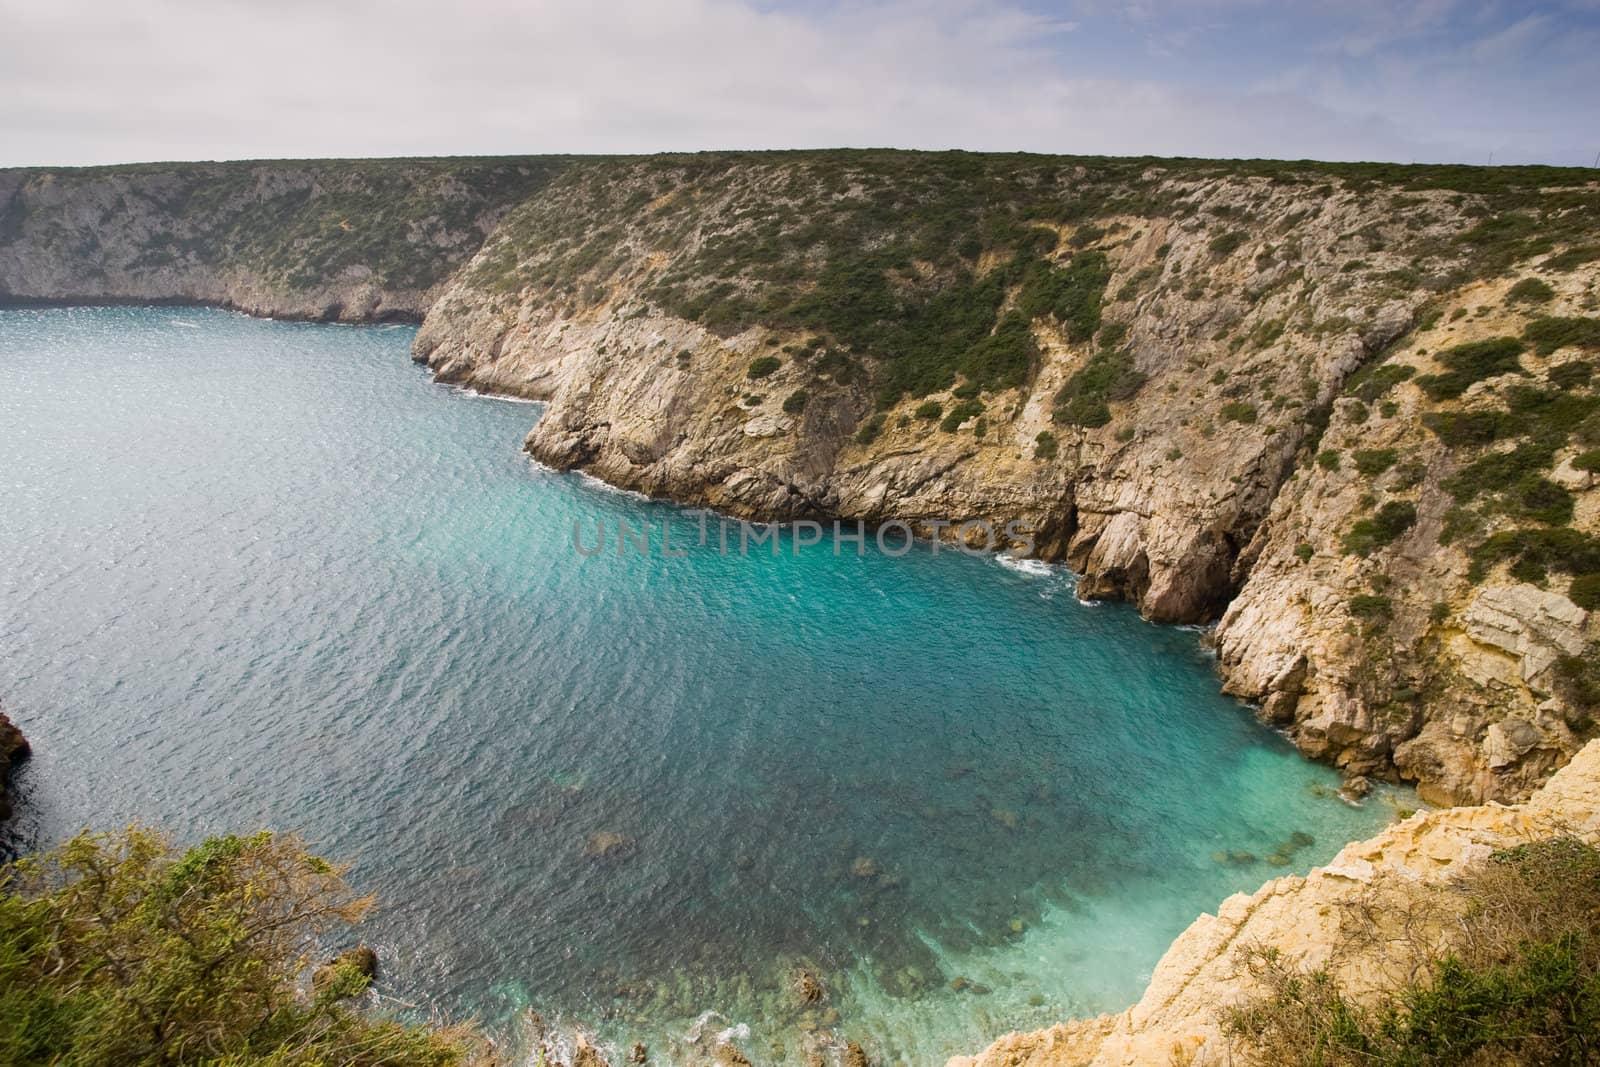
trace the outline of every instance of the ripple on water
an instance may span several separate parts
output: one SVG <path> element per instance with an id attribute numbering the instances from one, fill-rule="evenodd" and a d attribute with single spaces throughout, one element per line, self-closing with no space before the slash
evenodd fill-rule
<path id="1" fill-rule="evenodd" d="M 408 361 L 409 329 L 328 328 L 224 314 L 115 308 L 0 312 L 0 465 L 8 488 L 0 519 L 0 690 L 36 739 L 22 832 L 35 842 L 140 818 L 188 837 L 260 824 L 299 829 L 382 899 L 371 929 L 393 995 L 478 1014 L 514 1034 L 523 1008 L 597 1027 L 610 1042 L 647 1041 L 662 1057 L 731 1028 L 764 1060 L 798 1060 L 809 1045 L 848 1037 L 890 1061 L 933 1063 L 1012 1028 L 1129 1004 L 1165 944 L 1199 911 L 1285 870 L 1304 870 L 1387 818 L 1381 800 L 1353 810 L 1333 798 L 1334 776 L 1305 762 L 1223 696 L 1195 633 L 1146 625 L 1122 606 L 1082 607 L 1063 568 L 918 549 L 901 559 L 810 551 L 738 558 L 696 545 L 683 511 L 532 466 L 519 450 L 536 408 L 454 395 Z M 672 524 L 683 559 L 572 552 L 576 522 Z M 801 968 L 822 978 L 826 1001 L 802 1004 L 793 987 Z"/>

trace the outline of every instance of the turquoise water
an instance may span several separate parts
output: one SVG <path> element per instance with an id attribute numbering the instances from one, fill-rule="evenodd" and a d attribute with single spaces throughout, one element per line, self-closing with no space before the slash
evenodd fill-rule
<path id="1" fill-rule="evenodd" d="M 917 547 L 902 558 L 834 556 L 828 547 L 742 558 L 692 544 L 695 521 L 676 509 L 533 466 L 518 448 L 538 409 L 438 387 L 407 359 L 412 330 L 273 323 L 215 311 L 123 308 L 0 312 L 0 696 L 36 742 L 18 828 L 23 847 L 140 819 L 184 837 L 262 825 L 300 830 L 382 900 L 371 930 L 393 996 L 455 1014 L 473 1012 L 514 1038 L 521 1008 L 680 1060 L 686 1033 L 733 1028 L 757 1063 L 797 1060 L 808 1045 L 855 1039 L 885 1062 L 936 1063 L 1011 1029 L 1130 1004 L 1165 945 L 1198 913 L 1286 868 L 1215 852 L 1276 853 L 1295 832 L 1314 838 L 1290 859 L 1302 871 L 1389 819 L 1382 797 L 1353 809 L 1330 796 L 1336 782 L 1222 696 L 1196 632 L 1147 625 L 1126 607 L 1080 605 L 1066 572 Z M 592 545 L 594 526 L 671 522 L 684 558 L 574 552 L 576 520 Z M 826 1006 L 803 1009 L 788 987 L 796 966 L 815 968 L 831 991 Z M 625 846 L 594 857 L 600 833 L 625 837 Z"/>

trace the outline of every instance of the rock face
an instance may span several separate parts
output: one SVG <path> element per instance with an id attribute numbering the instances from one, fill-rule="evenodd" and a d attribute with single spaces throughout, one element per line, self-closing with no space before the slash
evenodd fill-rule
<path id="1" fill-rule="evenodd" d="M 536 191 L 562 163 L 553 157 L 489 160 L 322 161 L 144 165 L 46 169 L 0 169 L 0 302 L 187 302 L 219 305 L 265 315 L 335 321 L 419 320 L 445 279 L 474 253 L 507 208 Z"/>
<path id="2" fill-rule="evenodd" d="M 413 352 L 442 380 L 549 402 L 526 445 L 537 460 L 650 494 L 750 518 L 903 521 L 921 535 L 1019 549 L 1075 568 L 1081 596 L 1131 599 L 1150 620 L 1212 623 L 1223 683 L 1311 754 L 1357 776 L 1409 779 L 1439 803 L 1521 798 L 1593 735 L 1600 698 L 1600 503 L 1595 349 L 1600 348 L 1600 188 L 1589 171 L 1125 160 L 879 152 L 807 152 L 613 158 L 198 165 L 0 172 L 0 300 L 190 299 L 274 313 L 364 321 L 426 312 Z"/>
<path id="3" fill-rule="evenodd" d="M 29 744 L 21 732 L 4 713 L 0 713 L 0 822 L 11 817 L 13 810 L 12 800 L 7 788 L 12 769 L 30 754 Z"/>
<path id="4" fill-rule="evenodd" d="M 920 157 L 915 173 L 870 153 L 824 165 L 808 158 L 667 159 L 567 172 L 510 216 L 428 313 L 414 350 L 443 379 L 550 402 L 526 444 L 536 459 L 652 495 L 757 519 L 905 520 L 924 536 L 954 537 L 961 522 L 1026 523 L 1034 556 L 1071 563 L 1083 596 L 1131 599 L 1153 621 L 1213 622 L 1223 682 L 1313 755 L 1356 775 L 1415 780 L 1430 800 L 1448 803 L 1521 797 L 1588 738 L 1600 679 L 1573 675 L 1597 631 L 1573 578 L 1600 568 L 1600 496 L 1578 455 L 1600 441 L 1594 399 L 1585 345 L 1517 342 L 1537 319 L 1580 318 L 1596 307 L 1600 261 L 1565 248 L 1600 226 L 1600 186 L 1469 194 L 1446 179 L 1381 183 L 1324 169 L 1299 174 L 1060 162 L 1014 164 Z M 933 326 L 907 343 L 884 324 L 937 316 L 938 300 L 977 300 L 988 279 L 1002 292 L 986 349 L 1018 314 L 1033 341 L 1027 374 L 1008 378 L 969 358 L 918 378 L 903 371 L 939 343 Z M 1515 368 L 1453 393 L 1424 384 L 1446 371 L 1437 353 L 1503 337 L 1522 347 Z M 1529 219 L 1546 195 L 1580 202 L 1571 233 L 1527 245 L 1489 240 L 1484 217 Z M 1561 526 L 1573 552 L 1549 568 L 1516 550 L 1485 560 L 1491 539 Z M 1099 271 L 1093 300 L 1038 309 L 1030 287 L 1041 272 L 1068 290 Z M 973 202 L 1018 204 L 1013 222 L 1035 236 L 998 238 L 992 217 L 964 226 L 958 211 Z M 1516 387 L 1528 387 L 1566 412 L 1519 437 Z M 973 258 L 951 260 L 909 238 L 932 214 Z M 1462 485 L 1505 452 L 1537 460 L 1511 484 Z M 1493 408 L 1501 424 L 1485 439 L 1446 431 Z M 1524 275 L 1549 289 L 1533 304 L 1512 295 Z M 1555 501 L 1553 513 L 1515 503 L 1525 493 Z"/>
<path id="5" fill-rule="evenodd" d="M 1590 744 L 1522 805 L 1463 807 L 1417 814 L 1369 840 L 1348 845 L 1332 862 L 1304 877 L 1279 877 L 1252 894 L 1231 896 L 1214 915 L 1201 916 L 1171 946 L 1154 971 L 1140 1003 L 1120 1014 L 1061 1024 L 1035 1033 L 1007 1035 L 976 1056 L 952 1059 L 948 1067 L 1058 1067 L 1189 1064 L 1193 1067 L 1231 1062 L 1218 1016 L 1225 1007 L 1250 999 L 1258 990 L 1239 964 L 1239 952 L 1246 945 L 1274 947 L 1309 969 L 1328 967 L 1350 989 L 1381 985 L 1386 959 L 1371 946 L 1352 956 L 1338 929 L 1344 902 L 1392 893 L 1401 901 L 1450 879 L 1496 850 L 1555 833 L 1572 833 L 1592 843 L 1600 842 L 1600 741 Z"/>

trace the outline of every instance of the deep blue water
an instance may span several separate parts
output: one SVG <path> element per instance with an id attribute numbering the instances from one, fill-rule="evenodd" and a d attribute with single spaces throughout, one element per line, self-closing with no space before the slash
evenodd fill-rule
<path id="1" fill-rule="evenodd" d="M 37 755 L 22 776 L 21 844 L 43 846 L 82 827 L 154 822 L 182 838 L 259 826 L 299 830 L 382 899 L 368 935 L 382 952 L 385 989 L 407 1001 L 509 1027 L 521 1007 L 595 1027 L 610 1041 L 647 1040 L 659 1063 L 704 1011 L 712 1028 L 748 1026 L 747 1050 L 759 1063 L 798 1057 L 814 1030 L 858 1041 L 885 1062 L 935 1063 L 1008 1030 L 1132 1003 L 1165 944 L 1201 911 L 1288 868 L 1216 860 L 1219 850 L 1271 855 L 1296 831 L 1316 840 L 1291 856 L 1302 871 L 1389 818 L 1382 797 L 1356 810 L 1330 796 L 1336 783 L 1223 696 L 1195 631 L 1146 625 L 1127 607 L 1080 605 L 1064 571 L 916 548 L 901 559 L 807 551 L 739 558 L 692 544 L 695 521 L 681 511 L 533 466 L 519 448 L 539 409 L 435 386 L 407 357 L 412 330 L 275 323 L 210 310 L 128 309 L 0 310 L 0 699 L 33 738 Z M 686 557 L 575 553 L 574 521 L 592 544 L 595 526 L 670 522 Z M 830 1004 L 804 1012 L 786 986 L 802 964 L 825 976 Z M 631 843 L 604 858 L 586 854 L 606 832 Z"/>

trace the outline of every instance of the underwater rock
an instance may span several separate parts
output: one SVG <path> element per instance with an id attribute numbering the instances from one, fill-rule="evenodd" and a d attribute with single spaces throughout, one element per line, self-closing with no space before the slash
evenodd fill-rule
<path id="1" fill-rule="evenodd" d="M 992 818 L 1010 830 L 1017 830 L 1020 820 L 1018 814 L 1013 810 L 1002 808 L 993 808 L 990 813 Z"/>
<path id="2" fill-rule="evenodd" d="M 635 840 L 619 832 L 606 830 L 591 834 L 585 845 L 584 853 L 587 857 L 596 859 L 622 858 L 634 852 Z"/>
<path id="3" fill-rule="evenodd" d="M 967 979 L 963 976 L 957 976 L 950 981 L 949 988 L 954 992 L 959 993 L 966 989 L 969 983 Z"/>
<path id="4" fill-rule="evenodd" d="M 576 1039 L 572 1067 L 609 1067 L 606 1061 L 595 1046 L 591 1044 L 585 1035 L 578 1033 Z"/>
<path id="5" fill-rule="evenodd" d="M 852 863 L 851 870 L 855 877 L 864 879 L 874 877 L 879 871 L 878 865 L 873 858 L 864 855 L 856 857 Z"/>
<path id="6" fill-rule="evenodd" d="M 1355 775 L 1345 781 L 1339 791 L 1340 796 L 1348 800 L 1358 800 L 1364 798 L 1371 792 L 1372 786 L 1370 779 L 1361 775 Z"/>
<path id="7" fill-rule="evenodd" d="M 811 971 L 802 970 L 796 973 L 793 984 L 796 995 L 802 1004 L 813 1004 L 818 1003 L 826 999 L 826 991 L 824 985 Z"/>
<path id="8" fill-rule="evenodd" d="M 641 1043 L 635 1042 L 631 1048 L 629 1058 L 631 1063 L 638 1064 L 645 1064 L 648 1060 L 648 1052 L 645 1046 Z"/>
<path id="9" fill-rule="evenodd" d="M 871 1062 L 861 1047 L 856 1042 L 847 1042 L 841 1060 L 842 1067 L 870 1067 Z"/>

